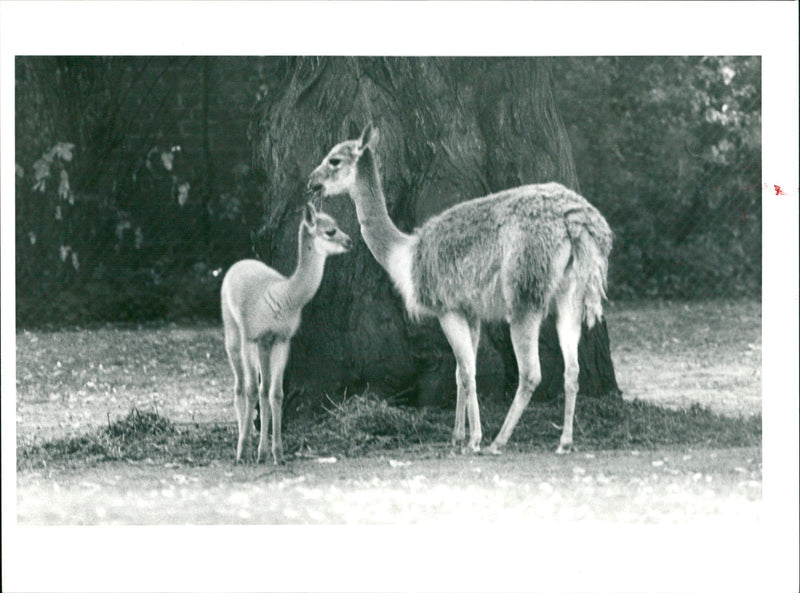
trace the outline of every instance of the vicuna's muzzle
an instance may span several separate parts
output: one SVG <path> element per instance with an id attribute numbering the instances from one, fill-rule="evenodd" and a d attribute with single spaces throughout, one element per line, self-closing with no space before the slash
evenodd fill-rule
<path id="1" fill-rule="evenodd" d="M 323 189 L 323 184 L 319 180 L 319 168 L 317 168 L 309 175 L 309 179 L 307 183 L 307 191 L 312 194 L 319 194 Z"/>

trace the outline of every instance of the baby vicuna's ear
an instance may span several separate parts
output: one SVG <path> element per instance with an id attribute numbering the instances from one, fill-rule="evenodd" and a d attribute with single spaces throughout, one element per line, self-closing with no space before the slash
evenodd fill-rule
<path id="1" fill-rule="evenodd" d="M 303 219 L 306 224 L 310 227 L 314 227 L 316 223 L 317 212 L 315 208 L 311 202 L 307 202 L 303 209 Z"/>
<path id="2" fill-rule="evenodd" d="M 367 123 L 362 132 L 359 143 L 359 151 L 363 151 L 366 147 L 370 147 L 374 151 L 380 137 L 379 129 L 370 122 Z"/>

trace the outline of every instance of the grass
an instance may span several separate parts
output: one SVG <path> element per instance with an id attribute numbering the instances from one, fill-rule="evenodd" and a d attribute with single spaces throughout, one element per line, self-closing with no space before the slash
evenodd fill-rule
<path id="1" fill-rule="evenodd" d="M 237 431 L 232 424 L 175 424 L 154 412 L 143 412 L 134 408 L 123 418 L 83 435 L 56 439 L 42 443 L 19 445 L 17 451 L 17 469 L 56 467 L 79 468 L 105 461 L 147 461 L 185 465 L 206 465 L 215 460 L 232 460 Z M 575 441 L 580 449 L 649 449 L 679 445 L 724 447 L 761 445 L 761 416 L 731 417 L 718 414 L 700 405 L 678 410 L 640 401 L 626 402 L 620 399 L 579 398 L 576 412 Z M 452 410 L 410 408 L 395 406 L 369 393 L 351 397 L 313 418 L 297 418 L 286 426 L 284 437 L 286 451 L 291 456 L 356 456 L 419 445 L 440 448 L 449 442 L 453 420 Z M 531 403 L 512 438 L 510 446 L 525 449 L 550 450 L 556 447 L 562 421 L 563 403 Z M 481 407 L 484 434 L 493 436 L 500 428 L 507 406 L 493 404 Z"/>

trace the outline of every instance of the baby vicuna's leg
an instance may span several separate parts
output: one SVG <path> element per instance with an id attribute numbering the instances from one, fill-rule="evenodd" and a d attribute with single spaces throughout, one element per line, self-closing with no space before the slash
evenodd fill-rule
<path id="1" fill-rule="evenodd" d="M 259 343 L 259 363 L 260 367 L 259 394 L 260 424 L 260 434 L 257 461 L 261 463 L 266 461 L 266 457 L 270 449 L 268 438 L 269 436 L 269 427 L 271 420 L 271 406 L 269 401 L 270 371 L 270 356 L 271 346 Z"/>
<path id="2" fill-rule="evenodd" d="M 252 426 L 257 392 L 258 354 L 255 343 L 242 340 L 241 349 L 242 373 L 242 389 L 236 393 L 235 406 L 237 416 L 239 433 L 237 446 L 236 461 L 240 463 L 247 448 L 250 432 Z"/>
<path id="3" fill-rule="evenodd" d="M 290 349 L 290 341 L 279 340 L 274 343 L 269 356 L 270 372 L 269 402 L 272 412 L 272 451 L 274 463 L 279 464 L 283 463 L 283 451 L 281 425 L 282 420 L 283 386 L 284 371 L 288 360 Z"/>

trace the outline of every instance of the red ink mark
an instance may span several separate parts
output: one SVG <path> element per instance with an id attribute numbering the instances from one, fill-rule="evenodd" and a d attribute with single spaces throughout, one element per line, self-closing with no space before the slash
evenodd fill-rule
<path id="1" fill-rule="evenodd" d="M 746 211 L 742 210 L 742 211 L 744 222 L 747 222 L 747 215 Z"/>
<path id="2" fill-rule="evenodd" d="M 782 190 L 780 186 L 778 185 L 773 185 L 775 191 L 775 195 L 786 195 Z"/>

